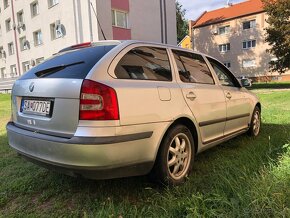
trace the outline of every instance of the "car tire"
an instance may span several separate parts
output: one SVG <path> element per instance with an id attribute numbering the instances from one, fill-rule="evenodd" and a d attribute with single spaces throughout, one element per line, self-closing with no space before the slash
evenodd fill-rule
<path id="1" fill-rule="evenodd" d="M 252 117 L 249 130 L 248 131 L 248 135 L 254 137 L 258 136 L 259 132 L 260 132 L 261 122 L 261 111 L 259 107 L 257 105 L 254 109 L 252 116 Z"/>
<path id="2" fill-rule="evenodd" d="M 184 183 L 184 182 L 192 169 L 195 154 L 195 150 L 193 137 L 190 131 L 186 126 L 182 125 L 176 125 L 169 129 L 162 141 L 160 146 L 155 164 L 151 175 L 151 179 L 153 174 L 154 178 L 153 179 L 163 184 L 168 185 L 178 185 Z"/>

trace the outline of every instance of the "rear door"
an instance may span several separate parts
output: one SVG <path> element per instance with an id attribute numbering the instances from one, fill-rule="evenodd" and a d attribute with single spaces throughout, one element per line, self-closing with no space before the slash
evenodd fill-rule
<path id="1" fill-rule="evenodd" d="M 219 138 L 223 137 L 223 131 L 225 126 L 226 116 L 226 104 L 223 91 L 219 85 L 215 84 L 215 81 L 203 57 L 199 54 L 177 50 L 172 50 L 178 71 L 179 80 L 179 84 L 182 89 L 184 98 L 198 123 L 203 143 L 209 143 Z"/>
<path id="2" fill-rule="evenodd" d="M 244 129 L 248 127 L 249 118 L 250 114 L 250 101 L 246 98 L 245 94 L 241 89 L 241 87 L 238 81 L 230 71 L 222 64 L 216 60 L 209 57 L 207 57 L 213 68 L 219 80 L 224 93 L 226 99 L 227 113 L 227 119 L 225 128 L 224 135 L 229 135 Z"/>
<path id="3" fill-rule="evenodd" d="M 13 107 L 13 122 L 18 126 L 33 131 L 56 136 L 71 137 L 74 133 L 77 127 L 79 120 L 79 105 L 80 91 L 83 81 L 89 72 L 93 67 L 107 52 L 111 50 L 114 46 L 98 46 L 74 50 L 58 54 L 27 72 L 20 79 L 15 82 L 12 93 Z"/>
<path id="4" fill-rule="evenodd" d="M 171 68 L 167 48 L 159 46 L 133 44 L 125 48 L 113 61 L 109 70 L 110 75 L 115 78 L 114 83 L 118 98 L 120 118 L 120 125 L 126 125 L 156 123 L 171 121 L 177 112 L 183 110 L 180 109 L 183 105 L 178 102 L 182 96 L 180 94 L 178 85 L 173 80 Z"/>

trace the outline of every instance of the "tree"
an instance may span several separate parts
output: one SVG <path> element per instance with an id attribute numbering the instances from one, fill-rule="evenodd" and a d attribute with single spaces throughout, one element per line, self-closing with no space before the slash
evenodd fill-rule
<path id="1" fill-rule="evenodd" d="M 290 69 L 290 0 L 263 0 L 264 8 L 269 17 L 268 16 L 267 23 L 270 25 L 266 29 L 266 42 L 268 42 L 271 47 L 268 51 L 277 57 L 276 59 L 270 62 L 270 67 L 271 71 L 277 71 L 281 74 Z"/>
<path id="2" fill-rule="evenodd" d="M 188 33 L 188 23 L 186 19 L 185 18 L 185 14 L 186 10 L 182 8 L 182 6 L 177 0 L 176 2 L 176 14 L 177 32 L 177 41 L 180 42 Z"/>

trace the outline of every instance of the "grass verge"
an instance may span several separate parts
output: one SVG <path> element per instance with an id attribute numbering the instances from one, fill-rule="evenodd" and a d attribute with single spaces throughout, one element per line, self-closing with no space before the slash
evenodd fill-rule
<path id="1" fill-rule="evenodd" d="M 101 217 L 195 217 L 290 217 L 290 107 L 290 91 L 263 94 L 259 94 L 262 104 L 262 118 L 263 122 L 262 131 L 258 138 L 254 139 L 243 135 L 209 150 L 197 156 L 192 175 L 183 186 L 172 188 L 161 188 L 150 182 L 146 176 L 102 181 L 97 181 L 68 177 L 36 166 L 19 157 L 7 144 L 7 138 L 5 127 L 10 115 L 10 95 L 0 95 L 0 216 L 7 217 L 39 216 L 48 217 L 56 216 Z"/>

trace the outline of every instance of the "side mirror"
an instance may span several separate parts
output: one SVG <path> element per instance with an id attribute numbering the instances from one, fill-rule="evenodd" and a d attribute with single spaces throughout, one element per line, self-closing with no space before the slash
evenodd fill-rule
<path id="1" fill-rule="evenodd" d="M 252 85 L 251 81 L 248 79 L 241 79 L 241 83 L 243 87 L 251 87 Z"/>

